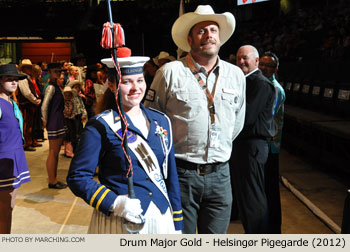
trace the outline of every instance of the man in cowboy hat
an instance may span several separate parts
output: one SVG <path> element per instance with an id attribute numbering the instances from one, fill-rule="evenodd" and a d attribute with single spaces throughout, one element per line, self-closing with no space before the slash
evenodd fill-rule
<path id="1" fill-rule="evenodd" d="M 79 74 L 78 79 L 79 81 L 84 83 L 86 79 L 86 72 L 87 68 L 86 63 L 86 57 L 81 53 L 80 53 L 73 58 L 72 59 L 73 64 L 78 67 Z"/>
<path id="2" fill-rule="evenodd" d="M 235 26 L 235 19 L 231 13 L 215 14 L 210 5 L 199 5 L 195 12 L 186 13 L 178 18 L 172 26 L 172 37 L 176 45 L 184 51 L 189 52 L 186 57 L 166 64 L 158 70 L 146 98 L 145 105 L 163 111 L 170 117 L 172 124 L 176 160 L 180 184 L 185 228 L 183 233 L 196 233 L 196 228 L 199 233 L 226 233 L 230 220 L 232 200 L 232 194 L 228 161 L 231 154 L 232 142 L 243 128 L 245 113 L 245 79 L 241 70 L 237 67 L 222 60 L 218 56 L 219 48 L 232 36 Z"/>
<path id="3" fill-rule="evenodd" d="M 175 57 L 171 56 L 168 52 L 162 51 L 161 51 L 158 56 L 153 58 L 154 63 L 159 67 L 160 67 L 166 63 L 170 62 L 175 60 Z"/>
<path id="4" fill-rule="evenodd" d="M 43 145 L 38 143 L 33 137 L 33 132 L 35 113 L 41 103 L 40 97 L 38 94 L 32 81 L 32 66 L 33 68 L 32 62 L 28 59 L 23 59 L 19 67 L 19 69 L 22 73 L 26 75 L 25 79 L 19 81 L 18 88 L 17 98 L 21 112 L 22 112 L 24 121 L 23 126 L 24 135 L 25 141 L 24 150 L 29 151 L 35 151 L 35 147 L 39 147 Z"/>

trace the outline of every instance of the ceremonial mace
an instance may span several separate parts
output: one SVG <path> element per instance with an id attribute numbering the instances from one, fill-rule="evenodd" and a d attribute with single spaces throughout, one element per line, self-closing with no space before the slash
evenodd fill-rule
<path id="1" fill-rule="evenodd" d="M 128 219 L 123 218 L 123 222 L 124 226 L 129 233 L 137 234 L 143 227 L 146 220 L 142 214 L 136 217 L 140 220 L 139 223 L 135 223 L 127 220 Z M 114 35 L 113 22 L 111 6 L 110 0 L 107 0 L 109 17 L 111 27 L 112 41 L 112 56 L 116 66 L 119 68 L 116 51 L 117 49 L 115 46 Z M 129 172 L 127 176 L 128 188 L 128 197 L 132 199 L 136 198 L 135 194 L 133 181 L 132 172 Z M 121 129 L 124 134 L 126 126 L 122 117 L 125 118 L 125 113 L 123 109 L 122 102 L 121 93 L 119 89 L 118 94 L 118 104 L 121 114 Z M 129 151 L 127 139 L 127 133 L 125 138 L 124 136 L 123 147 L 128 158 L 129 156 Z M 119 88 L 120 76 L 117 73 L 116 84 L 118 90 Z M 129 171 L 130 165 L 126 157 L 126 166 Z"/>

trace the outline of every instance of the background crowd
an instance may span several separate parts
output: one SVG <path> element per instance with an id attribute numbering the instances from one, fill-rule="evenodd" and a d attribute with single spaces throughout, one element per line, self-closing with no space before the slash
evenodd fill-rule
<path id="1" fill-rule="evenodd" d="M 271 17 L 262 21 L 254 19 L 237 27 L 237 36 L 233 42 L 236 49 L 240 45 L 250 43 L 256 47 L 260 54 L 267 50 L 271 50 L 277 54 L 281 61 L 349 61 L 350 51 L 350 8 L 348 4 L 345 0 L 343 3 L 339 3 L 325 6 L 321 4 L 290 11 L 286 14 Z"/>

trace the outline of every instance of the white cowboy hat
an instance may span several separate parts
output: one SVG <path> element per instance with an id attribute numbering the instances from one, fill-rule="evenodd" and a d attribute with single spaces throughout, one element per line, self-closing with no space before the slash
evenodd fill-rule
<path id="1" fill-rule="evenodd" d="M 172 27 L 172 36 L 173 40 L 178 47 L 188 53 L 191 49 L 188 43 L 187 39 L 190 29 L 196 24 L 205 21 L 212 21 L 217 23 L 220 29 L 219 33 L 220 37 L 221 45 L 225 43 L 229 39 L 233 33 L 235 29 L 235 19 L 232 13 L 226 12 L 222 14 L 215 14 L 211 6 L 209 5 L 199 5 L 195 11 L 195 12 L 186 13 L 178 18 L 175 22 Z"/>
<path id="2" fill-rule="evenodd" d="M 23 59 L 20 64 L 19 66 L 19 70 L 23 70 L 21 69 L 25 66 L 29 66 L 32 67 L 33 66 L 31 60 L 29 59 Z"/>
<path id="3" fill-rule="evenodd" d="M 167 60 L 172 61 L 176 60 L 175 57 L 171 56 L 168 52 L 164 51 L 161 51 L 158 56 L 157 56 L 153 58 L 153 62 L 158 66 L 159 66 L 159 60 L 164 59 L 169 59 Z"/>
<path id="4" fill-rule="evenodd" d="M 70 86 L 68 87 L 72 88 L 76 85 L 79 85 L 81 89 L 82 85 L 82 83 L 78 80 L 72 80 L 74 81 L 70 81 L 66 86 Z"/>
<path id="5" fill-rule="evenodd" d="M 24 59 L 22 60 L 20 65 L 28 65 L 32 66 L 32 63 L 30 59 Z"/>
<path id="6" fill-rule="evenodd" d="M 66 93 L 64 92 L 69 92 L 73 93 L 72 88 L 69 86 L 65 86 L 63 92 Z"/>

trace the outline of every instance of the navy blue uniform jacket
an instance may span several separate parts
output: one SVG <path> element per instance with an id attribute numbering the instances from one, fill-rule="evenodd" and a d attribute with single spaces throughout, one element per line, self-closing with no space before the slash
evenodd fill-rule
<path id="1" fill-rule="evenodd" d="M 89 120 L 83 132 L 68 173 L 67 180 L 69 187 L 76 196 L 80 197 L 93 207 L 107 215 L 111 214 L 110 209 L 115 200 L 118 195 L 128 195 L 128 188 L 126 174 L 127 171 L 125 159 L 120 140 L 101 117 L 98 114 Z M 132 161 L 134 187 L 136 196 L 141 202 L 143 214 L 146 212 L 151 201 L 159 208 L 164 214 L 170 205 L 163 194 L 149 178 L 136 157 L 131 150 L 128 151 Z M 162 171 L 162 164 L 165 158 L 160 138 L 156 133 L 156 123 L 167 130 L 169 139 L 168 144 L 172 144 L 171 137 L 171 126 L 168 119 L 163 113 L 153 110 L 147 109 L 141 104 L 141 108 L 151 124 L 147 140 L 142 134 L 133 124 L 131 120 L 127 117 L 128 125 L 128 130 L 133 132 L 144 138 L 155 154 L 158 160 L 159 165 Z M 173 146 L 168 146 L 171 150 L 168 157 L 168 176 L 165 180 L 169 198 L 173 211 L 173 217 L 176 231 L 183 229 L 183 219 L 180 192 Z M 97 165 L 99 168 L 99 183 L 93 180 Z M 119 119 L 119 114 L 113 110 L 115 122 Z M 102 113 L 110 112 L 106 111 Z"/>

